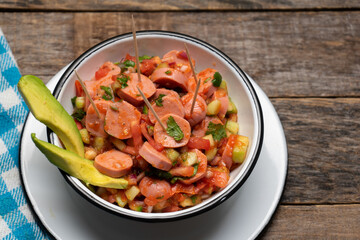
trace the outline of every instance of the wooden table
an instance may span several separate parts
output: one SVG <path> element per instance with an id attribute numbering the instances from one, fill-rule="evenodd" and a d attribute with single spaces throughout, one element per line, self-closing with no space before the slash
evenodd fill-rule
<path id="1" fill-rule="evenodd" d="M 155 29 L 175 31 L 191 35 L 206 41 L 222 50 L 237 62 L 239 66 L 249 73 L 270 98 L 281 119 L 288 143 L 289 163 L 287 182 L 279 207 L 271 222 L 260 237 L 265 239 L 360 239 L 360 56 L 360 0 L 326 0 L 318 1 L 274 0 L 224 1 L 216 0 L 200 1 L 182 0 L 156 1 L 145 3 L 139 0 L 117 2 L 113 1 L 80 1 L 62 0 L 55 1 L 45 0 L 33 1 L 9 0 L 0 2 L 0 25 L 10 45 L 22 73 L 38 75 L 46 82 L 58 71 L 90 46 L 112 36 L 131 31 L 131 11 L 136 15 L 138 30 Z"/>

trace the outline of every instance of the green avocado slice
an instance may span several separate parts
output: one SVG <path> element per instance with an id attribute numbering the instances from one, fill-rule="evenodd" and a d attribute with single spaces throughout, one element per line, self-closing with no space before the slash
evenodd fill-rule
<path id="1" fill-rule="evenodd" d="M 37 147 L 48 159 L 51 163 L 55 165 L 62 170 L 66 172 L 70 175 L 83 181 L 95 186 L 110 188 L 121 189 L 127 189 L 128 181 L 122 178 L 113 178 L 105 175 L 99 172 L 93 165 L 93 161 L 80 157 L 76 154 L 62 148 L 56 146 L 44 141 L 40 140 L 32 132 L 31 136 L 33 141 Z"/>
<path id="2" fill-rule="evenodd" d="M 81 157 L 84 157 L 84 145 L 79 131 L 74 120 L 52 94 L 42 81 L 42 80 L 35 76 L 29 75 L 24 75 L 19 81 L 18 88 L 26 103 L 35 118 L 47 126 L 56 133 L 64 145 L 66 149 L 77 154 Z"/>

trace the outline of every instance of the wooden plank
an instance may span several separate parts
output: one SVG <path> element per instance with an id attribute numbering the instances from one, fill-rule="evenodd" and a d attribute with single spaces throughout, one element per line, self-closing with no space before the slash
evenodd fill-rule
<path id="1" fill-rule="evenodd" d="M 52 10 L 67 10 L 72 11 L 76 10 L 87 11 L 164 11 L 173 10 L 171 11 L 191 10 L 244 10 L 267 9 L 323 9 L 352 8 L 359 8 L 360 4 L 359 1 L 353 0 L 323 0 L 319 1 L 305 0 L 300 1 L 292 0 L 285 1 L 277 0 L 272 0 L 268 1 L 264 0 L 240 1 L 233 0 L 229 1 L 214 0 L 200 1 L 185 0 L 181 1 L 174 0 L 162 1 L 161 0 L 147 1 L 136 0 L 130 1 L 101 1 L 101 2 L 93 0 L 89 1 L 85 0 L 74 1 L 68 0 L 56 0 L 58 1 L 44 0 L 31 1 L 23 0 L 8 0 L 0 2 L 0 8 L 23 9 L 27 10 L 31 9 Z"/>
<path id="2" fill-rule="evenodd" d="M 280 206 L 267 229 L 262 234 L 260 239 L 340 239 L 352 239 L 356 240 L 360 238 L 360 205 L 317 205 L 313 206 Z"/>
<path id="3" fill-rule="evenodd" d="M 279 115 L 285 131 L 288 145 L 289 166 L 286 186 L 281 203 L 360 203 L 360 167 L 359 163 L 360 159 L 360 136 L 359 132 L 360 126 L 360 98 L 346 98 L 326 99 L 311 98 L 307 99 L 271 99 Z"/>
<path id="4" fill-rule="evenodd" d="M 206 41 L 224 51 L 255 79 L 270 97 L 302 96 L 360 96 L 360 12 L 271 12 L 242 13 L 236 12 L 207 12 L 193 13 L 162 12 L 160 13 L 140 13 L 136 14 L 138 30 L 156 29 L 176 31 L 191 35 Z M 69 62 L 76 56 L 93 45 L 111 36 L 131 31 L 129 19 L 131 13 L 42 13 L 4 13 L 0 15 L 0 24 L 14 52 L 16 58 L 23 73 L 35 73 L 41 75 L 52 75 Z"/>

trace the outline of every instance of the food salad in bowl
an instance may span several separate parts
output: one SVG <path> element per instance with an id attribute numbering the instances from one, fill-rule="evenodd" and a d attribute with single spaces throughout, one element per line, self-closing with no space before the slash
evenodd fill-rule
<path id="1" fill-rule="evenodd" d="M 55 98 L 40 99 L 37 104 L 27 100 L 26 89 L 20 84 L 25 78 L 20 81 L 19 88 L 34 115 L 46 115 L 38 118 L 49 127 L 48 136 L 50 143 L 42 141 L 33 136 L 34 142 L 50 161 L 60 168 L 65 178 L 74 189 L 92 203 L 113 213 L 145 221 L 163 221 L 179 219 L 199 214 L 216 206 L 231 196 L 244 182 L 252 170 L 260 153 L 263 134 L 263 123 L 261 107 L 253 87 L 243 71 L 228 57 L 217 49 L 202 41 L 186 35 L 161 31 L 143 31 L 137 33 L 139 49 L 139 67 L 135 57 L 132 34 L 124 34 L 107 40 L 91 48 L 70 64 L 58 83 L 53 94 Z M 50 103 L 45 106 L 45 111 L 36 113 L 37 105 L 45 101 Z M 189 46 L 191 57 L 185 52 L 184 43 Z M 196 70 L 195 77 L 192 70 L 192 64 Z"/>

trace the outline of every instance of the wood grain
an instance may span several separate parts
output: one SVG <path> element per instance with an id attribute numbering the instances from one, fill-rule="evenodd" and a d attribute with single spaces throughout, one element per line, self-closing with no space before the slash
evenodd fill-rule
<path id="1" fill-rule="evenodd" d="M 199 12 L 174 13 L 163 12 L 159 13 L 140 13 L 136 14 L 138 30 L 155 29 L 176 31 L 191 35 L 206 41 L 222 50 L 232 58 L 247 72 L 253 77 L 270 97 L 349 96 L 360 96 L 360 12 L 297 12 L 293 13 L 279 12 L 262 12 L 250 13 L 228 12 Z M 131 31 L 129 19 L 131 13 L 2 13 L 0 17 L 0 23 L 10 43 L 21 69 L 24 74 L 30 73 L 51 76 L 73 59 L 91 46 L 109 37 Z"/>
<path id="2" fill-rule="evenodd" d="M 136 0 L 130 1 L 118 1 L 106 0 L 102 1 L 88 0 L 80 0 L 76 1 L 66 0 L 58 0 L 54 1 L 48 0 L 38 0 L 34 1 L 20 0 L 8 0 L 0 2 L 0 8 L 4 8 L 32 10 L 36 9 L 45 10 L 67 10 L 72 11 L 76 10 L 87 11 L 148 11 L 163 11 L 200 10 L 245 10 L 268 9 L 323 9 L 352 8 L 356 8 L 360 7 L 359 1 L 353 0 L 323 0 L 319 1 L 305 0 L 300 1 L 292 0 L 283 1 L 279 0 L 253 0 L 247 1 L 225 0 L 227 1 L 215 0 L 198 1 L 186 0 L 181 1 L 173 0 L 163 1 L 159 0 L 147 1 Z"/>
<path id="3" fill-rule="evenodd" d="M 324 239 L 352 239 L 356 240 L 360 238 L 360 205 L 329 205 L 327 206 L 319 205 L 313 206 L 280 206 L 267 229 L 263 233 L 261 239 Z"/>
<path id="4" fill-rule="evenodd" d="M 296 99 L 271 99 L 279 115 L 284 128 L 288 146 L 289 163 L 287 181 L 282 201 L 283 203 L 360 203 L 360 137 L 359 133 L 360 125 L 360 98 L 348 98 L 324 99 L 315 98 Z"/>

